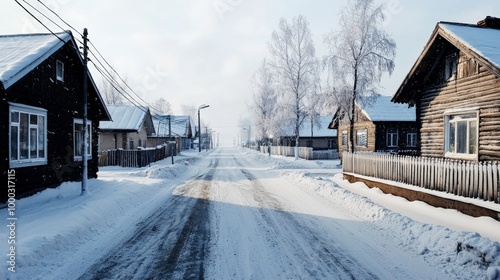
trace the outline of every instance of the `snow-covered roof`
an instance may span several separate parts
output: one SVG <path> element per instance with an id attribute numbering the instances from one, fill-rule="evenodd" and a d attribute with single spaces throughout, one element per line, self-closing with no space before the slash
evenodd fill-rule
<path id="1" fill-rule="evenodd" d="M 180 136 L 183 137 L 189 137 L 190 116 L 182 116 L 168 115 L 166 116 L 153 116 L 153 124 L 158 135 L 165 137 L 169 135 L 169 117 L 170 119 L 170 124 L 172 132 L 171 133 L 172 137 Z"/>
<path id="2" fill-rule="evenodd" d="M 32 70 L 56 51 L 72 38 L 71 33 L 67 32 L 62 32 L 55 35 L 51 34 L 32 34 L 10 35 L 4 35 L 0 36 L 0 81 L 5 89 L 9 88 L 13 84 Z"/>
<path id="3" fill-rule="evenodd" d="M 480 27 L 476 25 L 459 24 L 444 22 L 440 22 L 439 25 L 443 30 L 447 32 L 482 57 L 487 60 L 498 68 L 500 68 L 500 30 L 498 29 Z"/>
<path id="4" fill-rule="evenodd" d="M 332 119 L 332 116 L 319 116 L 319 125 L 313 125 L 313 137 L 337 137 L 337 129 L 329 129 L 328 126 Z M 311 124 L 310 119 L 306 119 L 303 123 L 299 130 L 300 137 L 311 137 Z M 288 128 L 285 133 L 285 136 L 293 136 L 293 128 Z"/>
<path id="5" fill-rule="evenodd" d="M 107 108 L 111 116 L 113 121 L 100 121 L 99 128 L 102 130 L 114 130 L 135 131 L 139 131 L 141 128 L 147 115 L 148 109 L 147 107 L 141 107 L 125 105 L 107 105 Z"/>
<path id="6" fill-rule="evenodd" d="M 320 116 L 319 119 L 319 126 L 317 125 L 313 125 L 313 136 L 316 137 L 336 137 L 337 135 L 337 130 L 335 129 L 329 129 L 328 126 L 332 119 L 332 116 Z M 301 137 L 306 137 L 311 135 L 311 121 L 306 119 L 303 124 L 299 131 L 301 132 L 299 133 Z"/>
<path id="7" fill-rule="evenodd" d="M 408 108 L 408 104 L 403 104 L 395 103 L 391 102 L 391 96 L 378 96 L 374 102 L 368 105 L 358 105 L 362 111 L 372 122 L 379 121 L 416 121 L 416 112 L 415 107 Z"/>

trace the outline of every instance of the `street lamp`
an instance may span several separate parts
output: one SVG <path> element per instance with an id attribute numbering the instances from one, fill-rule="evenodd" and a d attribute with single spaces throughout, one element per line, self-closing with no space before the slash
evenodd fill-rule
<path id="1" fill-rule="evenodd" d="M 203 104 L 198 107 L 198 136 L 199 144 L 198 142 L 199 152 L 201 152 L 201 127 L 200 114 L 200 110 L 209 107 L 209 105 Z"/>

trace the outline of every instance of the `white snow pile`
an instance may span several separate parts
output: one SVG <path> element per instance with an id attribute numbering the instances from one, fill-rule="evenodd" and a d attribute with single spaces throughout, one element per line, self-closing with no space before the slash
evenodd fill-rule
<path id="1" fill-rule="evenodd" d="M 338 205 L 347 205 L 358 210 L 356 215 L 362 215 L 365 221 L 374 221 L 380 227 L 380 235 L 394 235 L 393 240 L 402 240 L 401 246 L 405 248 L 412 248 L 411 252 L 420 255 L 428 262 L 437 266 L 442 270 L 453 275 L 461 275 L 462 279 L 500 279 L 500 223 L 488 217 L 475 218 L 462 214 L 455 210 L 436 208 L 421 202 L 408 202 L 406 199 L 385 194 L 378 189 L 370 189 L 365 184 L 359 183 L 352 184 L 342 179 L 341 170 L 337 169 L 339 161 L 331 161 L 325 164 L 321 161 L 310 161 L 264 155 L 260 153 L 250 152 L 254 157 L 268 164 L 275 169 L 281 168 L 280 174 L 296 182 L 300 182 L 304 189 L 308 189 Z M 464 225 L 460 227 L 470 231 L 455 230 L 457 221 L 449 222 L 457 218 Z M 399 214 L 407 212 L 409 208 L 417 213 L 414 218 Z M 321 174 L 317 169 L 322 167 L 333 168 Z M 422 218 L 417 214 L 427 212 L 429 216 Z M 304 170 L 289 170 L 299 168 Z M 353 193 L 354 188 L 357 194 Z"/>
<path id="2" fill-rule="evenodd" d="M 171 165 L 171 158 L 154 163 L 150 167 L 138 168 L 102 167 L 98 174 L 99 178 L 88 180 L 88 191 L 81 196 L 81 182 L 67 182 L 54 189 L 47 189 L 33 196 L 16 200 L 16 214 L 17 218 L 16 237 L 16 274 L 10 274 L 4 262 L 4 269 L 0 275 L 0 279 L 16 276 L 20 272 L 27 269 L 48 268 L 59 265 L 62 256 L 67 254 L 79 247 L 85 246 L 87 241 L 95 239 L 111 229 L 115 229 L 126 220 L 133 217 L 138 208 L 144 209 L 151 203 L 152 197 L 165 195 L 169 195 L 169 188 L 190 174 L 188 164 L 197 159 L 192 157 L 177 156 L 175 165 Z M 0 251 L 8 252 L 7 242 L 0 242 Z M 8 236 L 7 227 L 0 227 L 0 235 Z M 0 209 L 0 215 L 7 218 L 7 209 Z M 127 233 L 126 228 L 120 230 Z"/>

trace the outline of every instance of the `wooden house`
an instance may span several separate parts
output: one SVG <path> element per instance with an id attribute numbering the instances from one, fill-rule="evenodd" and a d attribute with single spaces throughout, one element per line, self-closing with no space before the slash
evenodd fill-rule
<path id="1" fill-rule="evenodd" d="M 414 154 L 417 150 L 418 145 L 417 136 L 417 125 L 415 119 L 415 108 L 410 108 L 403 104 L 396 104 L 391 102 L 391 97 L 387 96 L 378 96 L 369 104 L 364 105 L 356 103 L 354 131 L 354 151 L 377 152 L 382 152 L 404 154 L 402 153 Z M 349 134 L 350 130 L 348 120 L 344 118 L 337 119 L 335 116 L 329 127 L 338 129 L 339 154 L 345 151 L 350 151 Z"/>
<path id="2" fill-rule="evenodd" d="M 416 108 L 421 156 L 432 157 L 441 157 L 477 161 L 500 160 L 500 23 L 500 19 L 489 17 L 475 25 L 445 22 L 438 22 L 422 52 L 392 99 L 395 102 L 404 103 Z"/>
<path id="3" fill-rule="evenodd" d="M 168 141 L 176 141 L 179 153 L 182 150 L 191 149 L 193 144 L 193 136 L 190 116 L 178 115 L 167 115 L 163 116 L 153 116 L 153 123 L 155 127 L 156 135 L 150 135 L 148 138 L 148 142 L 150 146 L 158 145 L 164 143 Z"/>
<path id="4" fill-rule="evenodd" d="M 83 146 L 83 89 L 84 65 L 79 49 L 70 31 L 53 34 L 0 35 L 0 170 L 2 181 L 7 182 L 7 170 L 15 170 L 15 189 L 16 197 L 28 195 L 44 188 L 57 186 L 64 181 L 81 181 Z M 97 177 L 98 165 L 98 125 L 100 120 L 110 120 L 110 117 L 90 73 L 88 77 L 88 114 L 87 127 L 89 132 L 88 159 L 88 178 Z M 7 196 L 7 188 L 1 188 L 0 199 L 3 203 Z"/>
<path id="5" fill-rule="evenodd" d="M 299 133 L 299 147 L 311 147 L 315 150 L 335 150 L 338 148 L 337 141 L 337 130 L 329 129 L 329 124 L 331 120 L 331 116 L 320 116 L 317 123 L 312 123 L 306 119 L 300 128 Z M 288 129 L 282 136 L 276 137 L 274 145 L 287 146 L 294 147 L 296 139 L 292 132 L 292 129 Z"/>
<path id="6" fill-rule="evenodd" d="M 139 147 L 148 147 L 147 137 L 153 135 L 155 132 L 149 108 L 141 106 L 125 105 L 108 105 L 107 107 L 113 121 L 101 121 L 99 126 L 100 134 L 100 150 L 111 150 L 116 149 L 133 150 Z"/>

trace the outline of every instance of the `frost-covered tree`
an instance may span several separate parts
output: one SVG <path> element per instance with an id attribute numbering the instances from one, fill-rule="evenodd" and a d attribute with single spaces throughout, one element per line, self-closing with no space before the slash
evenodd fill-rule
<path id="1" fill-rule="evenodd" d="M 172 114 L 171 105 L 167 100 L 162 97 L 158 99 L 157 99 L 151 104 L 151 108 L 153 111 L 155 113 L 159 115 L 170 115 Z"/>
<path id="2" fill-rule="evenodd" d="M 354 137 L 355 106 L 356 102 L 366 102 L 368 97 L 377 95 L 381 78 L 384 73 L 392 74 L 395 65 L 394 60 L 396 52 L 396 43 L 383 29 L 384 14 L 383 5 L 376 6 L 373 0 L 350 0 L 342 10 L 339 25 L 339 30 L 331 32 L 325 36 L 325 42 L 330 50 L 324 61 L 327 67 L 331 82 L 329 91 L 335 104 L 338 108 L 338 113 L 348 119 L 350 127 L 349 140 L 351 153 L 354 151 L 353 141 Z"/>
<path id="3" fill-rule="evenodd" d="M 295 158 L 298 159 L 299 132 L 302 124 L 307 114 L 307 101 L 308 93 L 314 88 L 315 70 L 317 67 L 317 60 L 315 54 L 315 49 L 308 21 L 304 16 L 300 15 L 292 19 L 291 23 L 287 22 L 283 17 L 280 21 L 278 29 L 272 33 L 272 37 L 269 43 L 269 49 L 272 56 L 271 64 L 276 75 L 279 95 L 279 110 L 276 111 L 280 113 L 277 119 L 282 119 L 285 126 L 289 124 L 293 129 L 293 133 L 295 140 Z"/>
<path id="4" fill-rule="evenodd" d="M 250 109 L 252 113 L 255 127 L 255 135 L 256 139 L 260 139 L 258 142 L 259 145 L 265 144 L 263 142 L 272 135 L 274 124 L 273 122 L 277 106 L 276 107 L 277 97 L 273 82 L 273 75 L 269 65 L 264 58 L 261 63 L 261 64 L 252 77 L 251 83 L 254 91 L 252 103 L 250 105 Z"/>
<path id="5" fill-rule="evenodd" d="M 121 83 L 118 83 L 117 75 L 113 72 L 110 79 L 105 79 L 105 78 L 101 81 L 101 85 L 99 89 L 100 93 L 104 100 L 105 104 L 110 105 L 122 105 L 126 103 L 125 99 L 121 92 L 125 92 L 125 85 Z"/>

